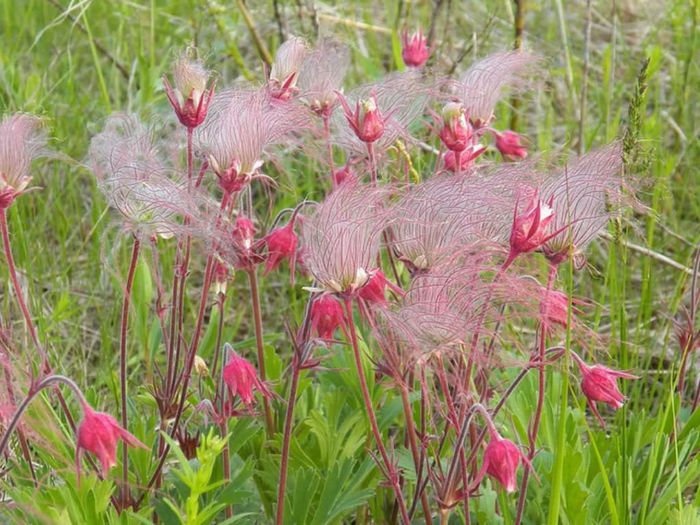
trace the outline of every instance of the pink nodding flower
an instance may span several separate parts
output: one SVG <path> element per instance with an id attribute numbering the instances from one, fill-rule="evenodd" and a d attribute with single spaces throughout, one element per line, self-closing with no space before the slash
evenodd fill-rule
<path id="1" fill-rule="evenodd" d="M 588 404 L 592 411 L 604 428 L 605 424 L 596 407 L 596 402 L 602 402 L 609 405 L 615 410 L 621 407 L 626 399 L 617 386 L 617 378 L 630 379 L 638 379 L 638 377 L 629 373 L 615 370 L 599 365 L 588 366 L 577 354 L 572 354 L 577 362 L 580 371 L 582 375 L 581 386 L 583 392 L 587 399 Z"/>
<path id="2" fill-rule="evenodd" d="M 389 281 L 382 270 L 379 269 L 372 273 L 368 281 L 358 292 L 358 296 L 369 304 L 373 304 L 381 306 L 385 306 L 387 302 L 385 295 L 387 286 L 400 295 L 404 295 L 404 292 L 400 288 Z"/>
<path id="3" fill-rule="evenodd" d="M 518 208 L 516 202 L 510 238 L 510 252 L 509 259 L 513 259 L 519 255 L 532 252 L 542 246 L 550 237 L 548 227 L 553 218 L 552 202 L 544 203 L 539 199 L 537 194 L 535 194 L 525 212 L 518 214 Z"/>
<path id="4" fill-rule="evenodd" d="M 296 86 L 299 74 L 299 70 L 308 52 L 307 46 L 303 39 L 296 37 L 291 37 L 278 48 L 269 76 L 269 86 L 272 97 L 281 100 L 288 100 L 299 91 Z"/>
<path id="5" fill-rule="evenodd" d="M 240 356 L 236 352 L 232 352 L 228 362 L 223 369 L 223 379 L 232 397 L 239 396 L 242 402 L 249 407 L 253 404 L 254 398 L 254 390 L 258 390 L 264 397 L 271 397 L 272 395 L 268 388 L 258 377 L 255 367 L 248 361 Z"/>
<path id="6" fill-rule="evenodd" d="M 527 149 L 521 142 L 522 137 L 518 133 L 508 130 L 501 133 L 495 133 L 496 146 L 499 151 L 505 158 L 512 159 L 525 159 L 527 156 Z"/>
<path id="7" fill-rule="evenodd" d="M 358 138 L 365 143 L 372 143 L 378 140 L 384 132 L 385 125 L 385 121 L 378 107 L 376 95 L 372 95 L 368 98 L 357 101 L 354 112 L 345 98 L 341 93 L 337 93 L 338 99 L 343 107 L 347 121 Z"/>
<path id="8" fill-rule="evenodd" d="M 345 325 L 345 321 L 343 309 L 338 301 L 331 294 L 323 294 L 312 302 L 310 316 L 312 329 L 317 332 L 319 338 L 327 340 L 333 339 L 335 330 L 339 327 L 344 329 Z"/>
<path id="9" fill-rule="evenodd" d="M 213 84 L 207 89 L 210 74 L 199 60 L 194 60 L 186 56 L 182 56 L 174 64 L 173 75 L 175 86 L 174 90 L 165 75 L 163 79 L 164 88 L 169 101 L 182 125 L 190 129 L 194 129 L 202 124 L 206 118 L 210 102 L 214 92 Z"/>
<path id="10" fill-rule="evenodd" d="M 464 108 L 460 103 L 449 103 L 443 108 L 442 117 L 438 117 L 441 125 L 439 132 L 440 139 L 450 151 L 461 152 L 467 149 L 472 142 L 473 132 L 471 125 L 467 121 Z"/>
<path id="11" fill-rule="evenodd" d="M 290 259 L 292 265 L 295 257 L 298 242 L 298 238 L 294 231 L 294 220 L 291 220 L 286 226 L 274 229 L 272 232 L 268 233 L 264 240 L 268 249 L 268 256 L 265 267 L 265 274 L 266 274 L 278 267 L 281 262 L 285 259 Z"/>
<path id="12" fill-rule="evenodd" d="M 45 148 L 46 138 L 41 128 L 41 122 L 37 117 L 21 114 L 14 114 L 5 117 L 0 124 L 0 208 L 6 208 L 10 206 L 16 197 L 25 191 L 32 178 L 29 173 L 31 163 Z"/>
<path id="13" fill-rule="evenodd" d="M 227 283 L 230 277 L 230 273 L 228 267 L 222 262 L 216 259 L 214 263 L 213 276 L 213 289 L 216 296 L 220 294 L 225 295 L 227 287 Z"/>
<path id="14" fill-rule="evenodd" d="M 490 440 L 486 448 L 484 455 L 484 460 L 486 472 L 494 478 L 504 488 L 507 493 L 511 493 L 515 491 L 517 487 L 517 470 L 523 455 L 519 448 L 511 441 L 501 437 L 497 432 L 492 431 Z"/>
<path id="15" fill-rule="evenodd" d="M 402 57 L 406 66 L 411 67 L 420 67 L 427 61 L 430 55 L 430 51 L 427 45 L 427 40 L 420 31 L 419 31 L 410 35 L 406 29 L 401 33 L 402 51 Z"/>
<path id="16" fill-rule="evenodd" d="M 119 425 L 114 417 L 106 413 L 95 411 L 85 403 L 83 409 L 84 417 L 78 428 L 77 433 L 76 463 L 79 476 L 80 470 L 80 462 L 83 451 L 88 451 L 95 455 L 101 464 L 103 477 L 116 463 L 116 453 L 118 440 L 121 439 L 132 447 L 148 448 L 134 436 Z"/>
<path id="17" fill-rule="evenodd" d="M 469 147 L 459 153 L 459 159 L 460 167 L 459 172 L 462 173 L 468 170 L 473 166 L 475 159 L 485 152 L 487 148 L 485 146 L 476 144 Z M 444 169 L 453 173 L 457 172 L 457 153 L 454 151 L 449 151 L 444 155 L 443 162 Z"/>

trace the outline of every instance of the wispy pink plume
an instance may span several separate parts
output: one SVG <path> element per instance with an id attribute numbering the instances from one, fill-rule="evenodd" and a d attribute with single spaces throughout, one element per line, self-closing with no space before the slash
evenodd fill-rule
<path id="1" fill-rule="evenodd" d="M 494 274 L 488 249 L 452 261 L 426 273 L 420 274 L 414 278 L 408 291 L 396 309 L 386 313 L 387 321 L 407 346 L 415 345 L 413 350 L 421 353 L 452 348 L 456 345 L 468 343 L 472 332 L 486 313 L 483 308 L 490 309 L 491 305 L 486 302 L 490 281 L 488 276 Z"/>
<path id="2" fill-rule="evenodd" d="M 546 243 L 544 250 L 549 257 L 567 257 L 572 244 L 575 252 L 581 251 L 604 229 L 612 215 L 630 201 L 626 193 L 622 177 L 622 159 L 621 144 L 613 143 L 590 152 L 580 157 L 570 160 L 565 168 L 544 183 L 541 194 L 544 200 L 553 199 L 554 217 L 551 226 L 552 232 L 564 229 L 561 233 Z"/>
<path id="3" fill-rule="evenodd" d="M 161 152 L 156 144 L 154 134 L 133 115 L 116 114 L 109 117 L 102 132 L 93 137 L 86 162 L 97 178 L 99 186 L 109 205 L 121 213 L 127 229 L 139 235 L 170 237 L 178 230 L 178 217 L 188 213 L 191 207 L 186 190 L 160 156 Z"/>
<path id="4" fill-rule="evenodd" d="M 380 159 L 388 148 L 400 137 L 409 138 L 409 127 L 422 116 L 429 100 L 430 91 L 418 69 L 405 72 L 393 74 L 378 82 L 357 88 L 348 93 L 346 97 L 349 106 L 353 108 L 358 100 L 364 100 L 375 96 L 378 109 L 386 120 L 385 128 L 381 137 L 374 144 L 374 150 Z M 359 140 L 348 124 L 342 112 L 335 112 L 332 119 L 332 124 L 334 143 L 344 149 L 349 156 L 363 159 L 367 154 L 367 147 L 365 143 Z"/>
<path id="5" fill-rule="evenodd" d="M 370 272 L 376 268 L 381 234 L 384 229 L 389 223 L 389 214 L 385 204 L 387 194 L 386 190 L 358 183 L 352 180 L 347 180 L 321 203 L 316 205 L 311 215 L 305 216 L 302 229 L 302 242 L 304 249 L 304 264 L 319 285 L 330 292 L 343 294 L 355 292 L 367 282 L 370 276 Z"/>
<path id="6" fill-rule="evenodd" d="M 490 122 L 493 114 L 494 108 L 500 97 L 504 88 L 518 88 L 523 82 L 525 76 L 539 61 L 538 57 L 523 51 L 511 51 L 494 54 L 476 62 L 453 84 L 454 94 L 464 106 L 468 116 L 472 121 L 486 124 Z"/>
<path id="7" fill-rule="evenodd" d="M 501 241 L 505 239 L 506 229 L 512 216 L 512 200 L 505 195 L 498 191 L 504 178 L 511 185 L 517 184 L 517 180 L 507 179 L 509 173 L 505 170 L 494 173 L 465 175 L 461 176 L 441 175 L 409 188 L 400 198 L 394 206 L 395 221 L 392 227 L 393 246 L 399 257 L 414 271 L 425 271 L 470 244 L 479 241 Z"/>
<path id="8" fill-rule="evenodd" d="M 45 151 L 46 143 L 46 135 L 41 125 L 41 120 L 35 116 L 24 114 L 13 114 L 5 117 L 0 124 L 0 192 L 10 190 L 16 193 L 20 193 L 25 190 L 31 181 L 30 167 L 33 160 Z"/>
<path id="9" fill-rule="evenodd" d="M 242 88 L 224 90 L 215 95 L 210 105 L 207 120 L 197 133 L 199 147 L 208 159 L 213 170 L 218 174 L 234 168 L 237 173 L 250 176 L 256 173 L 263 163 L 266 150 L 270 146 L 281 143 L 290 138 L 292 134 L 302 131 L 308 127 L 310 116 L 307 110 L 293 101 L 278 100 L 272 97 L 267 89 Z"/>
<path id="10" fill-rule="evenodd" d="M 270 88 L 274 97 L 286 100 L 290 98 L 297 90 L 297 83 L 299 75 L 299 70 L 309 50 L 307 45 L 303 38 L 292 36 L 281 44 L 277 50 L 274 61 L 270 70 L 269 78 Z"/>
<path id="11" fill-rule="evenodd" d="M 344 78 L 350 65 L 350 52 L 347 46 L 329 38 L 322 38 L 312 51 L 307 54 L 300 68 L 297 84 L 300 91 L 300 96 L 315 113 L 329 117 L 335 106 L 337 101 L 336 91 L 341 89 Z"/>

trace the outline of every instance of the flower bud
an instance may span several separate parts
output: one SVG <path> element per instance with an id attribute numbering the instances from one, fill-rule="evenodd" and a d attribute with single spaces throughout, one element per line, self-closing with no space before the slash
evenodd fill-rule
<path id="1" fill-rule="evenodd" d="M 427 61 L 430 55 L 430 51 L 427 45 L 427 40 L 423 35 L 421 31 L 416 32 L 409 36 L 408 31 L 404 30 L 401 35 L 402 47 L 402 57 L 406 66 L 411 67 L 420 67 Z"/>
<path id="2" fill-rule="evenodd" d="M 200 126 L 205 120 L 214 90 L 213 86 L 207 89 L 210 74 L 201 62 L 183 55 L 175 63 L 173 70 L 174 90 L 165 76 L 163 80 L 165 91 L 171 105 L 182 125 L 190 129 Z"/>
<path id="3" fill-rule="evenodd" d="M 525 159 L 527 156 L 527 150 L 521 142 L 521 135 L 509 130 L 502 133 L 498 133 L 495 135 L 496 141 L 496 146 L 499 151 L 505 158 L 513 159 Z"/>
<path id="4" fill-rule="evenodd" d="M 471 142 L 473 134 L 471 126 L 467 121 L 464 108 L 460 103 L 448 103 L 443 109 L 442 115 L 443 123 L 439 136 L 447 148 L 452 151 L 461 152 L 468 148 Z"/>
<path id="5" fill-rule="evenodd" d="M 311 325 L 321 339 L 333 339 L 336 328 L 345 326 L 344 312 L 339 302 L 331 294 L 325 294 L 313 301 L 310 314 Z"/>
<path id="6" fill-rule="evenodd" d="M 264 273 L 266 274 L 278 267 L 283 260 L 288 258 L 293 261 L 295 255 L 298 239 L 294 231 L 294 221 L 292 220 L 285 226 L 274 230 L 267 235 L 264 239 L 268 249 L 268 256 Z"/>
<path id="7" fill-rule="evenodd" d="M 484 461 L 486 465 L 486 472 L 490 475 L 504 488 L 507 493 L 511 493 L 515 491 L 517 487 L 517 471 L 522 457 L 522 453 L 516 445 L 511 441 L 502 437 L 495 433 L 492 433 L 492 437 L 486 448 L 484 455 Z"/>
<path id="8" fill-rule="evenodd" d="M 249 407 L 253 404 L 254 398 L 254 390 L 257 390 L 267 397 L 271 397 L 271 393 L 262 381 L 258 377 L 257 372 L 253 365 L 245 359 L 233 352 L 223 371 L 223 377 L 224 381 L 227 386 L 232 397 L 238 396 L 245 405 Z"/>
<path id="9" fill-rule="evenodd" d="M 95 411 L 85 403 L 83 407 L 84 417 L 77 430 L 77 439 L 76 462 L 79 468 L 82 451 L 88 451 L 95 455 L 102 466 L 102 474 L 105 475 L 116 463 L 116 452 L 118 440 L 121 439 L 130 446 L 144 448 L 148 448 L 134 436 L 119 425 L 115 418 L 106 413 Z"/>
<path id="10" fill-rule="evenodd" d="M 336 93 L 340 102 L 344 109 L 346 119 L 358 138 L 365 143 L 373 143 L 381 137 L 384 131 L 385 123 L 384 119 L 377 105 L 377 101 L 374 95 L 367 99 L 357 101 L 354 112 L 349 106 L 346 99 L 340 93 Z"/>
<path id="11" fill-rule="evenodd" d="M 537 249 L 549 239 L 548 225 L 552 221 L 554 214 L 551 203 L 545 204 L 535 195 L 532 199 L 526 211 L 518 216 L 517 204 L 515 210 L 510 240 L 510 245 L 511 249 L 509 258 L 513 259 L 520 254 L 529 253 Z"/>

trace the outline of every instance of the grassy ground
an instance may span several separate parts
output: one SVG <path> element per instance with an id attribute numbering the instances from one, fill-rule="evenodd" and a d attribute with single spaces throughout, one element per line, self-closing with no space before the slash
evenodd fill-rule
<path id="1" fill-rule="evenodd" d="M 646 183 L 640 196 L 649 209 L 611 228 L 610 241 L 600 240 L 591 250 L 586 278 L 575 276 L 575 293 L 596 303 L 590 320 L 597 333 L 609 340 L 609 357 L 643 377 L 628 388 L 629 402 L 616 418 L 615 431 L 607 434 L 585 419 L 585 407 L 574 389 L 568 394 L 574 405 L 564 431 L 557 427 L 560 392 L 557 375 L 544 415 L 542 438 L 545 451 L 535 459 L 542 483 L 533 483 L 527 518 L 532 523 L 543 523 L 549 513 L 552 485 L 549 472 L 557 450 L 566 445 L 564 479 L 554 480 L 562 493 L 561 523 L 700 523 L 699 461 L 700 413 L 692 415 L 674 392 L 680 357 L 672 322 L 687 297 L 689 274 L 660 261 L 659 253 L 688 268 L 700 239 L 700 179 L 698 29 L 699 6 L 695 0 L 594 1 L 589 15 L 585 1 L 533 0 L 525 2 L 525 47 L 546 57 L 545 78 L 520 101 L 517 127 L 543 155 L 588 149 L 623 136 L 635 91 L 643 89 L 638 130 L 642 152 L 633 165 Z M 170 112 L 159 80 L 183 46 L 196 43 L 225 85 L 240 79 L 262 81 L 261 52 L 237 3 L 205 1 L 3 0 L 0 5 L 0 106 L 2 113 L 20 110 L 45 116 L 51 131 L 51 145 L 63 157 L 39 164 L 34 177 L 39 189 L 22 198 L 9 214 L 15 254 L 42 337 L 59 368 L 102 399 L 102 406 L 116 406 L 120 291 L 128 260 L 128 246 L 96 188 L 93 176 L 81 165 L 90 139 L 112 111 L 129 111 L 167 121 Z M 434 28 L 437 39 L 436 69 L 463 71 L 475 57 L 512 47 L 515 5 L 507 0 L 463 2 L 308 2 L 278 2 L 279 18 L 272 2 L 246 2 L 264 49 L 275 50 L 282 34 L 331 34 L 352 44 L 353 64 L 348 86 L 401 67 L 397 31 L 405 23 Z M 321 376 L 314 394 L 305 378 L 298 417 L 300 449 L 293 451 L 292 464 L 310 475 L 291 480 L 300 502 L 306 491 L 321 501 L 323 481 L 346 492 L 348 511 L 379 504 L 370 495 L 378 479 L 362 450 L 363 435 L 352 430 L 361 405 L 357 386 L 344 384 L 348 377 Z M 301 291 L 278 292 L 285 276 L 267 282 L 266 318 L 274 319 L 266 335 L 282 360 L 271 357 L 271 378 L 278 378 L 288 358 L 280 312 L 299 318 L 305 297 Z M 292 206 L 305 197 L 321 197 L 323 189 L 312 165 L 277 165 L 279 184 L 274 210 Z M 136 378 L 154 350 L 147 311 L 153 292 L 145 263 L 138 274 L 134 338 L 143 343 L 130 364 Z M 263 505 L 270 510 L 277 470 L 275 457 L 259 467 L 238 499 L 246 500 L 254 486 Z M 505 495 L 487 491 L 475 511 L 481 522 L 513 522 Z M 244 309 L 231 309 L 225 335 L 242 350 L 253 346 L 251 324 Z M 510 417 L 524 435 L 537 385 L 533 377 L 517 395 Z M 3 322 L 20 319 L 2 267 L 0 310 Z M 498 123 L 507 128 L 514 112 L 507 103 L 498 108 Z M 386 403 L 382 415 L 389 419 L 398 404 Z M 268 521 L 250 504 L 251 520 Z M 247 293 L 242 275 L 233 294 Z M 495 499 L 504 512 L 497 519 L 492 513 Z M 206 349 L 214 345 L 212 329 L 206 334 Z M 586 45 L 586 16 L 591 20 L 590 40 Z M 15 323 L 15 334 L 23 338 L 22 323 Z M 352 367 L 338 355 L 335 365 Z M 247 422 L 233 430 L 245 435 Z M 344 388 L 358 394 L 345 400 Z M 629 243 L 653 251 L 645 255 Z M 252 438 L 247 448 L 263 447 Z M 699 377 L 693 369 L 690 385 Z M 343 456 L 348 464 L 331 460 Z"/>

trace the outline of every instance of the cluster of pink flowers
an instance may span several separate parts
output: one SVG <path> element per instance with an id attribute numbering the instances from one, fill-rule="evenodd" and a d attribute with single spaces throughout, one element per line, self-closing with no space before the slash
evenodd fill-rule
<path id="1" fill-rule="evenodd" d="M 258 394 L 270 438 L 276 430 L 270 402 L 277 396 L 266 376 L 262 312 L 258 273 L 271 280 L 288 263 L 293 286 L 296 272 L 304 275 L 309 304 L 298 332 L 288 325 L 294 349 L 292 375 L 319 362 L 308 348 L 332 346 L 342 337 L 352 349 L 381 468 L 393 490 L 404 522 L 407 514 L 397 468 L 382 442 L 360 357 L 357 324 L 364 324 L 377 371 L 405 394 L 418 389 L 434 426 L 419 437 L 411 424 L 406 427 L 416 467 L 442 511 L 474 495 L 488 473 L 507 493 L 518 492 L 518 467 L 531 469 L 545 390 L 545 367 L 562 354 L 548 352 L 546 343 L 580 324 L 582 302 L 557 289 L 557 269 L 568 262 L 579 268 L 584 252 L 616 211 L 633 202 L 620 176 L 621 150 L 616 142 L 570 160 L 564 168 L 546 169 L 532 157 L 521 134 L 494 128 L 496 103 L 504 90 L 521 89 L 539 58 L 525 52 L 499 53 L 476 62 L 458 79 L 442 78 L 427 68 L 433 45 L 420 33 L 402 33 L 402 56 L 407 70 L 343 93 L 343 81 L 350 64 L 348 47 L 332 40 L 321 40 L 315 48 L 296 36 L 282 43 L 262 86 L 242 85 L 217 89 L 202 61 L 185 54 L 174 63 L 173 86 L 164 78 L 166 96 L 186 138 L 186 169 L 172 145 L 182 139 L 124 113 L 111 116 L 93 138 L 86 162 L 134 243 L 122 317 L 122 389 L 124 393 L 130 289 L 142 241 L 152 250 L 163 355 L 158 355 L 153 389 L 163 427 L 176 437 L 200 412 L 188 405 L 192 393 L 223 428 L 230 417 L 258 416 Z M 213 356 L 199 356 L 210 290 L 214 290 L 219 319 L 224 319 L 230 289 L 225 286 L 239 271 L 247 276 L 257 356 L 246 358 L 221 341 L 223 321 L 218 330 L 219 342 Z M 17 114 L 0 123 L 0 207 L 7 208 L 30 184 L 29 163 L 43 148 L 44 138 L 35 119 Z M 540 395 L 530 426 L 528 452 L 516 445 L 516 432 L 499 432 L 494 424 L 507 399 L 492 407 L 501 367 L 516 366 L 539 371 Z M 261 212 L 259 181 L 270 194 L 276 187 L 286 159 L 303 153 L 319 166 L 319 186 L 328 190 L 271 219 Z M 126 405 L 122 406 L 123 423 L 82 403 L 84 418 L 77 431 L 77 462 L 85 450 L 97 456 L 104 475 L 115 465 L 117 441 L 146 448 L 126 427 Z M 596 402 L 618 409 L 625 402 L 616 379 L 636 379 L 632 374 L 585 363 L 571 348 L 581 379 L 581 389 L 594 416 L 603 424 Z M 446 452 L 422 462 L 419 458 L 434 452 L 429 440 L 438 433 L 452 444 L 452 467 L 443 473 Z M 172 294 L 167 295 L 159 255 L 167 242 L 174 254 Z M 525 353 L 527 329 L 517 337 L 502 327 L 508 321 L 536 328 L 535 352 Z M 187 285 L 196 279 L 200 295 L 197 321 L 189 326 Z M 468 430 L 477 411 L 487 420 L 481 436 Z M 189 390 L 192 373 L 212 379 L 194 393 Z M 428 154 L 421 174 L 411 159 L 418 147 Z M 546 286 L 537 264 L 527 264 L 537 256 L 547 263 Z M 520 497 L 525 498 L 528 476 L 523 476 Z M 289 415 L 284 431 L 288 439 L 293 418 Z M 430 511 L 427 498 L 420 498 L 427 516 Z M 410 405 L 405 415 L 412 422 Z"/>

